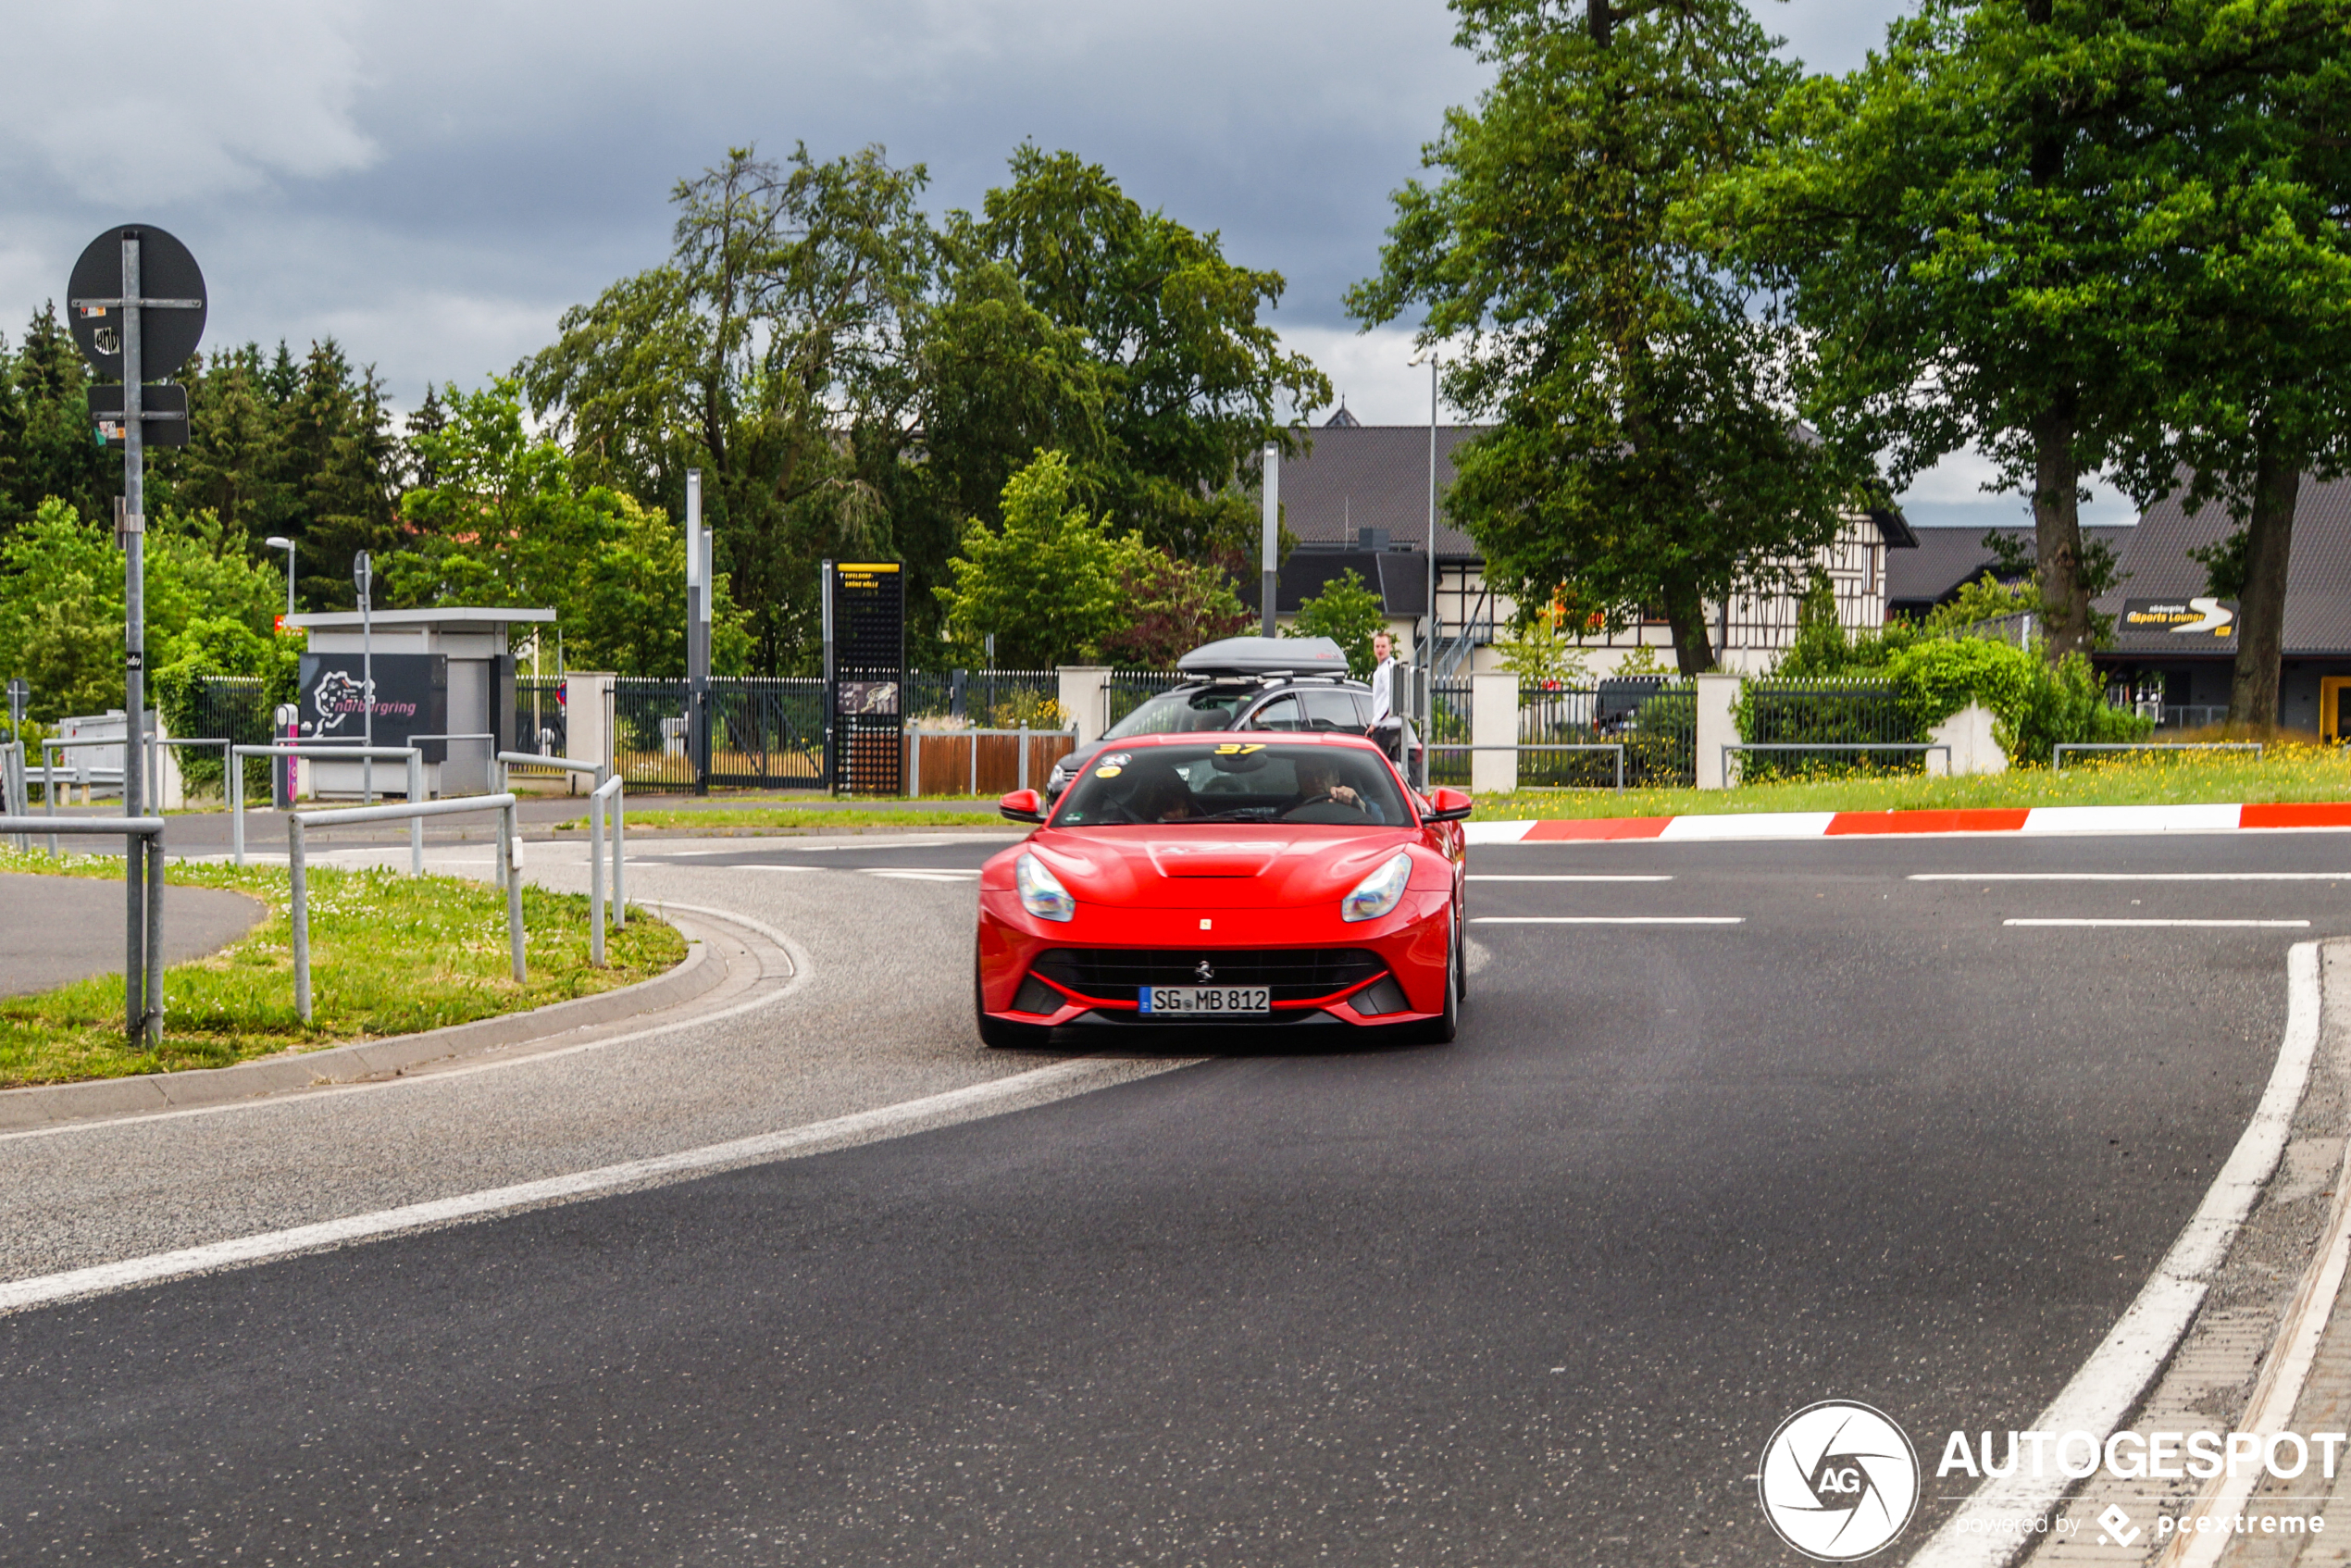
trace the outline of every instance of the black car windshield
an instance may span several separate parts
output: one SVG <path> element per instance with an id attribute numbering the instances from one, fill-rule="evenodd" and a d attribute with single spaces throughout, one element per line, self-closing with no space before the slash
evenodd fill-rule
<path id="1" fill-rule="evenodd" d="M 1357 748 L 1294 743 L 1233 741 L 1219 743 L 1158 745 L 1122 750 L 1112 744 L 1089 759 L 1052 818 L 1054 827 L 1272 822 L 1398 826 L 1413 820 L 1392 772 L 1377 754 Z"/>
<path id="2" fill-rule="evenodd" d="M 1112 740 L 1137 735 L 1224 730 L 1232 728 L 1235 716 L 1255 692 L 1254 686 L 1190 687 L 1155 695 L 1104 732 Z"/>

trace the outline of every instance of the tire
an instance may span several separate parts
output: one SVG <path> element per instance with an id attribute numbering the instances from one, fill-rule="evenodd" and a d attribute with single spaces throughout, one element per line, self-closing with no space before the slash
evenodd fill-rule
<path id="1" fill-rule="evenodd" d="M 1457 1001 L 1464 1003 L 1467 999 L 1469 970 L 1466 951 L 1466 921 L 1457 913 L 1455 919 L 1454 962 L 1457 975 L 1456 986 Z"/>
<path id="2" fill-rule="evenodd" d="M 1462 986 L 1464 966 L 1461 961 L 1462 941 L 1457 925 L 1455 940 L 1450 947 L 1447 970 L 1444 1006 L 1441 1014 L 1425 1026 L 1424 1040 L 1433 1044 L 1450 1044 L 1457 1038 L 1462 992 Z"/>
<path id="3" fill-rule="evenodd" d="M 985 1048 L 1000 1050 L 1041 1048 L 1047 1043 L 1051 1033 L 1050 1027 L 1014 1023 L 992 1016 L 985 1011 L 978 965 L 976 958 L 974 979 L 975 1015 L 978 1038 Z"/>

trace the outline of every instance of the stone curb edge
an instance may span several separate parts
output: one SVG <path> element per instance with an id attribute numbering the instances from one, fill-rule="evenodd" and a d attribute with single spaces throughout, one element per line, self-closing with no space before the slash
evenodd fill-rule
<path id="1" fill-rule="evenodd" d="M 701 997 L 723 981 L 727 969 L 707 940 L 688 934 L 689 954 L 678 966 L 660 977 L 605 992 L 417 1034 L 358 1042 L 291 1056 L 279 1056 L 215 1068 L 0 1090 L 0 1133 L 30 1130 L 97 1117 L 225 1104 L 271 1093 L 387 1076 L 421 1064 L 472 1054 L 674 1006 Z"/>

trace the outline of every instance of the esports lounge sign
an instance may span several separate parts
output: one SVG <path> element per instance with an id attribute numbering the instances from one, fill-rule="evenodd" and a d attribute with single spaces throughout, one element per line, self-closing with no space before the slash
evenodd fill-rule
<path id="1" fill-rule="evenodd" d="M 378 746 L 405 746 L 413 734 L 440 735 L 449 733 L 447 655 L 376 653 L 372 661 L 375 695 L 373 739 Z M 304 740 L 360 746 L 367 728 L 362 656 L 357 653 L 305 653 L 300 663 L 300 703 Z M 445 741 L 422 742 L 424 762 L 445 761 Z"/>
<path id="2" fill-rule="evenodd" d="M 2143 638 L 2155 633 L 2178 641 L 2184 648 L 2201 648 L 2235 640 L 2236 602 L 2204 595 L 2182 599 L 2126 599 L 2117 631 Z"/>

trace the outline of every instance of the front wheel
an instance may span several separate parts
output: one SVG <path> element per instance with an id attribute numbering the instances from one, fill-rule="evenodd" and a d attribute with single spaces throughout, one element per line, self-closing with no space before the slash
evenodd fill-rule
<path id="1" fill-rule="evenodd" d="M 1460 928 L 1457 924 L 1455 940 L 1449 944 L 1443 1008 L 1439 1016 L 1427 1024 L 1425 1038 L 1429 1043 L 1447 1044 L 1453 1042 L 1458 1033 L 1462 988 L 1463 969 Z"/>

